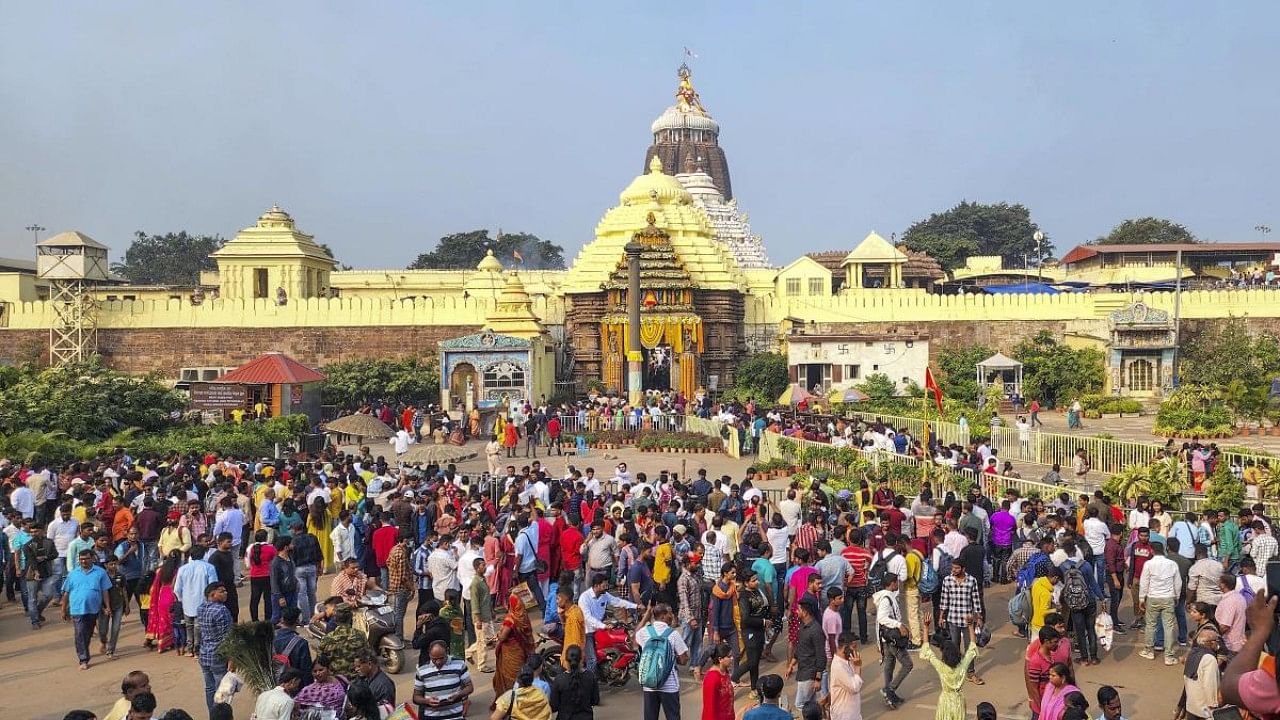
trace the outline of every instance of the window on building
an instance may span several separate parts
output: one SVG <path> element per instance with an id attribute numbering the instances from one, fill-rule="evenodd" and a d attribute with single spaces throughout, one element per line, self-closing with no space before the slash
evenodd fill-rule
<path id="1" fill-rule="evenodd" d="M 526 373 L 523 368 L 509 361 L 502 361 L 489 366 L 483 371 L 483 382 L 486 390 L 497 389 L 524 389 Z"/>
<path id="2" fill-rule="evenodd" d="M 826 293 L 823 279 L 819 277 L 817 278 L 808 278 L 808 290 L 810 296 L 820 296 Z"/>
<path id="3" fill-rule="evenodd" d="M 254 272 L 253 298 L 268 298 L 268 268 L 255 268 Z"/>
<path id="4" fill-rule="evenodd" d="M 800 278 L 788 278 L 786 281 L 786 296 L 799 296 L 801 293 L 801 289 Z"/>
<path id="5" fill-rule="evenodd" d="M 844 366 L 843 374 L 844 380 L 856 380 L 860 378 L 860 365 L 854 364 Z"/>

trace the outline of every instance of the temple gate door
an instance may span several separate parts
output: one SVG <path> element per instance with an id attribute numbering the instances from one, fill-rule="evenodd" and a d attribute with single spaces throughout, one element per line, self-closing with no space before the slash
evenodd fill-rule
<path id="1" fill-rule="evenodd" d="M 479 377 L 475 366 L 469 363 L 463 362 L 456 365 L 450 375 L 450 396 L 456 402 L 460 403 L 465 407 L 469 402 L 473 405 L 477 402 L 479 387 Z M 468 395 L 469 391 L 471 396 L 468 402 Z"/>

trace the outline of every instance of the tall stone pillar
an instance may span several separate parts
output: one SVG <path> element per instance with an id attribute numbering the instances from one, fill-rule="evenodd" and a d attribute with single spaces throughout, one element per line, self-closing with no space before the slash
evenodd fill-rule
<path id="1" fill-rule="evenodd" d="M 639 405 L 643 398 L 643 355 L 641 349 L 641 333 L 640 306 L 641 302 L 640 267 L 640 256 L 643 246 L 635 240 L 625 245 L 628 267 L 628 282 L 627 305 L 628 320 L 627 381 L 628 399 L 633 407 Z"/>

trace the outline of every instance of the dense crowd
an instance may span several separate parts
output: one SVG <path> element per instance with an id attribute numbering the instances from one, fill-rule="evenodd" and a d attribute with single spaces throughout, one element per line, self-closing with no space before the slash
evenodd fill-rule
<path id="1" fill-rule="evenodd" d="M 1083 717 L 1093 702 L 1107 718 L 1120 718 L 1120 697 L 1108 687 L 1088 699 L 1075 683 L 1076 671 L 1102 662 L 1115 634 L 1143 630 L 1142 657 L 1184 667 L 1182 712 L 1206 718 L 1223 697 L 1254 706 L 1271 700 L 1253 669 L 1233 673 L 1229 661 L 1246 661 L 1265 620 L 1249 604 L 1268 591 L 1259 573 L 1278 550 L 1262 508 L 1171 516 L 1163 507 L 1140 498 L 1123 509 L 1102 493 L 1051 499 L 995 498 L 979 483 L 960 497 L 925 484 L 910 498 L 869 476 L 858 488 L 837 490 L 821 479 L 766 493 L 746 478 L 634 473 L 621 463 L 604 476 L 570 465 L 554 475 L 537 461 L 469 479 L 450 467 L 403 467 L 363 452 L 310 462 L 181 456 L 132 457 L 123 453 L 62 467 L 0 463 L 9 553 L 4 554 L 6 595 L 22 598 L 34 633 L 41 631 L 51 601 L 74 626 L 76 662 L 89 668 L 95 636 L 99 654 L 114 655 L 121 629 L 136 609 L 149 648 L 192 658 L 202 674 L 210 717 L 224 717 L 241 680 L 217 650 L 240 616 L 239 592 L 248 582 L 250 619 L 272 622 L 278 686 L 257 698 L 259 720 L 294 716 L 381 720 L 407 703 L 423 718 L 463 718 L 481 676 L 492 672 L 494 718 L 587 720 L 600 686 L 639 676 L 647 719 L 680 717 L 679 678 L 686 674 L 703 687 L 702 720 L 732 719 L 736 691 L 750 690 L 752 720 L 819 713 L 840 720 L 861 717 L 864 657 L 878 657 L 884 681 L 879 702 L 891 710 L 906 703 L 904 682 L 920 662 L 938 678 L 937 718 L 964 718 L 967 685 L 983 686 L 981 654 L 997 621 L 986 599 L 991 585 L 1014 585 L 1007 613 L 1017 635 L 1028 638 L 1024 672 L 1028 709 L 1047 720 Z M 413 696 L 401 699 L 383 669 L 396 652 L 355 628 L 359 612 L 387 607 L 391 632 L 417 651 Z M 149 719 L 157 704 L 144 678 L 129 676 L 111 718 Z M 865 440 L 897 443 L 898 434 L 871 423 L 863 431 Z M 782 662 L 782 676 L 762 673 L 761 663 Z M 319 577 L 334 573 L 322 594 Z"/>

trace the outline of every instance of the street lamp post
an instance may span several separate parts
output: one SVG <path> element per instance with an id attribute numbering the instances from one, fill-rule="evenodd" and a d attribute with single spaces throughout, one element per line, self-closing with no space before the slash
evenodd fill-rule
<path id="1" fill-rule="evenodd" d="M 38 243 L 38 233 L 46 230 L 46 228 L 37 224 L 28 225 L 25 229 L 33 233 L 33 242 Z"/>
<path id="2" fill-rule="evenodd" d="M 1033 240 L 1035 241 L 1037 261 L 1038 271 L 1038 282 L 1042 282 L 1043 276 L 1043 263 L 1042 244 L 1045 237 L 1042 231 L 1038 230 L 1033 234 Z"/>

